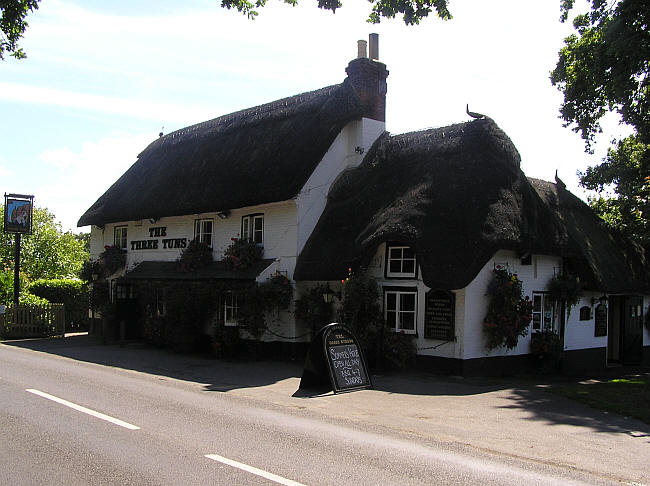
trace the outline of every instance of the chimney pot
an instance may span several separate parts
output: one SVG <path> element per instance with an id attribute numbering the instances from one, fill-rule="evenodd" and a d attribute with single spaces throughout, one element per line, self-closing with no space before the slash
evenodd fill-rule
<path id="1" fill-rule="evenodd" d="M 367 42 L 364 40 L 359 40 L 357 41 L 358 51 L 357 58 L 366 58 L 367 56 Z"/>
<path id="2" fill-rule="evenodd" d="M 375 60 L 379 60 L 379 52 L 378 39 L 379 35 L 376 33 L 371 33 L 369 36 L 369 55 L 370 59 Z"/>

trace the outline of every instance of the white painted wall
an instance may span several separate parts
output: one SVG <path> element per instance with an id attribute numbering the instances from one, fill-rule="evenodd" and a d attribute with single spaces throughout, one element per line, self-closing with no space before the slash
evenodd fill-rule
<path id="1" fill-rule="evenodd" d="M 380 286 L 394 286 L 416 287 L 418 292 L 417 333 L 416 344 L 420 355 L 465 359 L 510 355 L 529 354 L 531 334 L 520 338 L 517 346 L 511 350 L 501 348 L 490 351 L 486 350 L 483 332 L 483 321 L 489 305 L 489 298 L 486 294 L 487 288 L 493 277 L 493 271 L 496 265 L 506 265 L 511 272 L 516 273 L 521 280 L 524 294 L 532 300 L 533 293 L 545 291 L 553 275 L 561 270 L 561 258 L 553 256 L 533 255 L 532 265 L 522 265 L 520 259 L 514 251 L 499 251 L 488 261 L 475 278 L 466 288 L 453 291 L 456 297 L 456 341 L 447 343 L 443 341 L 424 338 L 424 310 L 425 295 L 430 289 L 424 284 L 419 270 L 417 278 L 408 280 L 390 279 L 384 278 L 385 254 L 386 244 L 381 244 L 369 265 L 368 272 L 375 278 Z M 580 321 L 579 308 L 584 305 L 591 306 L 592 298 L 597 299 L 602 293 L 585 293 L 578 305 L 571 310 L 565 329 L 565 350 L 569 350 L 606 347 L 607 337 L 594 337 L 594 317 L 587 321 Z M 645 329 L 645 339 L 650 339 L 650 333 Z"/>
<path id="2" fill-rule="evenodd" d="M 455 329 L 456 341 L 448 342 L 440 340 L 424 338 L 425 304 L 425 295 L 431 289 L 422 282 L 421 271 L 418 267 L 417 279 L 394 279 L 385 277 L 385 261 L 386 244 L 381 244 L 368 266 L 369 275 L 375 278 L 380 289 L 380 295 L 383 300 L 383 292 L 381 288 L 386 286 L 393 287 L 417 287 L 417 332 L 415 340 L 418 354 L 423 355 L 450 358 L 461 358 L 463 347 L 463 334 L 464 330 L 462 324 L 465 318 L 466 307 L 465 289 L 453 291 L 456 299 L 455 306 L 455 312 L 456 324 Z"/>
<path id="3" fill-rule="evenodd" d="M 213 252 L 215 261 L 221 259 L 225 250 L 232 242 L 231 238 L 236 238 L 240 236 L 242 216 L 257 213 L 264 213 L 264 258 L 273 258 L 278 259 L 274 269 L 285 272 L 292 279 L 296 261 L 296 245 L 297 233 L 295 201 L 289 201 L 253 206 L 232 210 L 229 219 L 220 219 L 215 212 L 173 217 L 165 217 L 154 223 L 146 220 L 140 222 L 132 221 L 107 225 L 103 230 L 93 226 L 91 230 L 91 257 L 96 259 L 103 250 L 105 245 L 112 245 L 114 241 L 114 227 L 127 225 L 127 268 L 131 269 L 143 261 L 176 261 L 183 250 L 179 248 L 163 249 L 162 239 L 186 239 L 188 244 L 194 237 L 194 220 L 209 218 L 213 220 Z M 138 250 L 132 249 L 131 241 L 145 241 L 158 240 L 158 249 Z M 166 237 L 150 237 L 150 228 L 166 227 Z"/>
<path id="4" fill-rule="evenodd" d="M 576 307 L 572 308 L 568 317 L 565 328 L 565 350 L 572 350 L 594 348 L 607 346 L 607 336 L 597 337 L 594 336 L 595 330 L 595 308 L 598 304 L 597 299 L 604 294 L 595 292 L 584 292 L 579 302 Z M 591 308 L 592 319 L 580 321 L 580 307 L 587 306 Z M 592 299 L 597 302 L 592 306 Z"/>
<path id="5" fill-rule="evenodd" d="M 485 348 L 482 331 L 482 325 L 490 299 L 485 294 L 488 285 L 492 277 L 492 272 L 496 264 L 507 264 L 510 271 L 517 274 L 522 282 L 524 295 L 532 298 L 534 292 L 540 292 L 544 291 L 554 274 L 561 269 L 561 258 L 556 256 L 534 255 L 532 265 L 522 265 L 520 260 L 514 252 L 504 251 L 499 251 L 484 267 L 466 289 L 468 305 L 465 324 L 465 346 L 464 359 L 492 356 L 525 354 L 530 352 L 531 330 L 527 336 L 520 338 L 517 347 L 509 351 L 502 348 L 488 352 Z M 591 307 L 592 298 L 597 299 L 602 293 L 593 292 L 583 294 L 577 306 L 572 309 L 566 322 L 565 331 L 565 350 L 573 350 L 606 347 L 607 343 L 607 337 L 594 337 L 594 317 L 587 321 L 580 321 L 579 311 L 580 307 L 586 305 Z"/>
<path id="6" fill-rule="evenodd" d="M 385 123 L 369 119 L 363 118 L 348 123 L 338 135 L 329 149 L 296 198 L 298 228 L 297 255 L 301 251 L 315 227 L 327 203 L 327 196 L 332 184 L 344 169 L 356 167 L 361 163 L 364 157 L 374 142 L 385 130 Z M 363 155 L 355 151 L 357 147 L 363 149 Z"/>
<path id="7" fill-rule="evenodd" d="M 544 291 L 555 271 L 559 272 L 561 267 L 561 259 L 557 257 L 537 255 L 533 255 L 531 265 L 521 265 L 521 261 L 515 252 L 509 251 L 499 251 L 485 265 L 474 280 L 466 287 L 466 295 L 465 344 L 463 359 L 468 359 L 495 356 L 517 355 L 529 353 L 530 341 L 530 334 L 518 340 L 518 345 L 513 349 L 498 348 L 490 351 L 487 350 L 483 333 L 483 321 L 489 305 L 489 298 L 486 294 L 487 288 L 493 277 L 493 271 L 496 265 L 506 265 L 510 272 L 516 273 L 521 281 L 524 295 L 532 298 L 533 292 Z"/>

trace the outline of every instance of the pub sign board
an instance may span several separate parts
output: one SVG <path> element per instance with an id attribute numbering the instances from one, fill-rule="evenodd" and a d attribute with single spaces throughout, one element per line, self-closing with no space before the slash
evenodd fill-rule
<path id="1" fill-rule="evenodd" d="M 32 230 L 33 208 L 33 200 L 34 196 L 30 195 L 10 194 L 5 194 L 4 211 L 3 220 L 5 233 L 12 233 L 31 234 Z"/>
<path id="2" fill-rule="evenodd" d="M 345 391 L 350 391 L 372 387 L 371 380 L 361 348 L 357 340 L 347 328 L 338 324 L 330 324 L 325 330 L 323 342 L 324 349 L 334 393 Z"/>
<path id="3" fill-rule="evenodd" d="M 336 393 L 353 391 L 373 387 L 366 362 L 359 342 L 349 329 L 339 324 L 333 323 L 322 328 L 316 335 L 313 340 L 307 355 L 300 384 L 300 389 L 326 387 Z"/>

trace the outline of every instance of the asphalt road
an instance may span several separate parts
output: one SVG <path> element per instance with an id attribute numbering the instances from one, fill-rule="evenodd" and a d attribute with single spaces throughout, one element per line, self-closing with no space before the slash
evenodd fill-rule
<path id="1" fill-rule="evenodd" d="M 331 485 L 518 484 L 620 484 L 585 472 L 478 450 L 456 442 L 437 441 L 434 437 L 404 433 L 381 426 L 317 414 L 304 407 L 289 407 L 225 393 L 167 376 L 77 360 L 14 346 L 0 345 L 0 484 L 97 484 L 144 485 L 155 484 L 274 485 Z M 214 367 L 223 366 L 222 362 L 214 361 Z"/>

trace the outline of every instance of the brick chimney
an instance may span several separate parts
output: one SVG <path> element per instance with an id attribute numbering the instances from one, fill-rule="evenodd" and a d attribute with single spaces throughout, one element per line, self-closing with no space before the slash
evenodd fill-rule
<path id="1" fill-rule="evenodd" d="M 378 61 L 378 34 L 370 34 L 369 43 L 370 57 L 366 57 L 366 42 L 362 40 L 358 42 L 358 58 L 350 62 L 346 70 L 349 81 L 355 90 L 361 101 L 364 111 L 363 116 L 369 118 L 380 121 L 385 122 L 385 112 L 387 85 L 386 80 L 389 73 L 384 64 Z"/>

